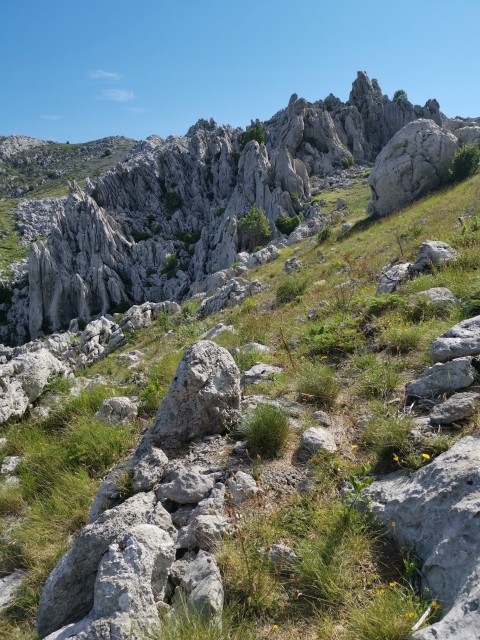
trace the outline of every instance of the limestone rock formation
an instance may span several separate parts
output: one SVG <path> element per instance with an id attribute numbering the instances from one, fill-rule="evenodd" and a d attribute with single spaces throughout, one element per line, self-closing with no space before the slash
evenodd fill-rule
<path id="1" fill-rule="evenodd" d="M 480 316 L 477 316 L 464 320 L 450 328 L 434 341 L 431 348 L 431 358 L 433 363 L 444 362 L 465 356 L 475 356 L 480 354 Z"/>
<path id="2" fill-rule="evenodd" d="M 221 433 L 238 419 L 240 406 L 240 373 L 231 355 L 223 348 L 210 341 L 198 341 L 188 348 L 179 365 L 172 384 L 157 413 L 153 426 L 146 436 L 146 441 L 162 448 L 169 445 L 180 445 L 195 438 L 210 434 Z"/>
<path id="3" fill-rule="evenodd" d="M 476 378 L 476 371 L 472 364 L 472 357 L 461 357 L 448 362 L 438 362 L 430 367 L 426 368 L 421 378 L 406 385 L 406 392 L 407 396 L 426 398 L 433 398 L 445 394 L 449 395 L 461 389 L 468 387 L 473 384 Z"/>
<path id="4" fill-rule="evenodd" d="M 458 145 L 458 141 L 453 134 L 437 126 L 432 120 L 420 119 L 408 124 L 394 135 L 377 157 L 374 168 L 369 177 L 369 182 L 372 194 L 368 207 L 369 214 L 385 215 L 402 207 L 414 200 L 437 188 L 448 180 L 448 172 L 452 157 Z"/>
<path id="5" fill-rule="evenodd" d="M 266 141 L 264 145 L 253 139 L 242 146 L 243 131 L 202 119 L 183 136 L 151 137 L 135 145 L 124 160 L 82 189 L 74 183 L 66 200 L 22 205 L 18 225 L 31 240 L 48 233 L 48 239 L 34 241 L 29 254 L 28 280 L 19 281 L 7 312 L 7 326 L 0 331 L 4 338 L 19 341 L 66 328 L 73 317 L 87 322 L 125 306 L 140 305 L 146 301 L 181 300 L 195 291 L 210 274 L 228 269 L 236 262 L 241 249 L 236 222 L 254 205 L 265 210 L 274 240 L 282 237 L 274 221 L 301 213 L 305 220 L 289 235 L 288 244 L 317 232 L 327 224 L 326 217 L 310 201 L 309 175 L 328 175 L 342 170 L 354 160 L 371 162 L 393 135 L 407 123 L 422 117 L 441 123 L 438 104 L 431 100 L 423 107 L 392 101 L 382 94 L 377 82 L 360 71 L 346 104 L 332 96 L 314 103 L 293 96 L 288 106 L 262 125 Z M 276 256 L 279 250 L 263 250 L 248 258 L 248 269 Z"/>
<path id="6" fill-rule="evenodd" d="M 413 550 L 423 563 L 422 570 L 423 586 L 429 588 L 432 597 L 438 599 L 444 607 L 441 621 L 413 634 L 414 640 L 477 640 L 480 626 L 480 589 L 479 582 L 480 568 L 478 515 L 480 507 L 478 472 L 480 465 L 480 438 L 469 436 L 459 441 L 447 452 L 439 456 L 430 464 L 411 474 L 397 472 L 375 482 L 365 490 L 365 496 L 371 500 L 372 513 L 391 530 L 391 523 L 395 521 L 395 537 L 398 542 Z"/>
<path id="7" fill-rule="evenodd" d="M 19 355 L 6 364 L 0 366 L 0 424 L 11 418 L 19 418 L 25 413 L 30 403 L 38 398 L 51 378 L 67 370 L 65 366 L 45 348 L 40 350 Z"/>

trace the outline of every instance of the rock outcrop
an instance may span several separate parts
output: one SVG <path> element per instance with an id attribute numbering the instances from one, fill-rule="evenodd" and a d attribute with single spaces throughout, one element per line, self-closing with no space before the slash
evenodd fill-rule
<path id="1" fill-rule="evenodd" d="M 385 215 L 398 209 L 444 184 L 448 179 L 448 172 L 452 157 L 458 145 L 458 141 L 453 134 L 437 126 L 432 120 L 420 119 L 408 124 L 394 135 L 377 157 L 374 168 L 369 177 L 369 182 L 372 193 L 368 208 L 369 214 Z"/>
<path id="2" fill-rule="evenodd" d="M 219 616 L 223 606 L 223 588 L 217 563 L 211 552 L 214 542 L 230 528 L 224 511 L 225 484 L 216 481 L 218 474 L 199 466 L 188 468 L 177 459 L 169 463 L 165 453 L 151 444 L 174 441 L 179 445 L 193 438 L 222 431 L 238 417 L 240 402 L 240 374 L 230 354 L 212 342 L 200 341 L 189 348 L 179 366 L 172 387 L 161 405 L 154 424 L 130 459 L 107 477 L 97 493 L 89 518 L 89 523 L 77 537 L 71 549 L 62 557 L 47 581 L 40 600 L 37 623 L 40 636 L 50 640 L 83 639 L 114 640 L 130 638 L 133 632 L 146 636 L 161 623 L 158 610 L 162 606 L 177 611 L 184 606 L 191 607 L 209 617 Z M 177 549 L 181 559 L 175 562 Z M 248 486 L 250 496 L 254 488 Z"/>
<path id="3" fill-rule="evenodd" d="M 29 254 L 28 286 L 23 279 L 21 293 L 14 294 L 6 314 L 7 324 L 0 332 L 4 340 L 19 341 L 66 328 L 73 317 L 88 321 L 125 306 L 165 300 L 181 300 L 194 291 L 208 275 L 226 269 L 239 260 L 238 253 L 242 248 L 237 232 L 237 222 L 253 204 L 265 210 L 273 239 L 282 237 L 274 222 L 280 217 L 292 217 L 302 212 L 304 219 L 287 241 L 294 242 L 320 230 L 327 222 L 317 205 L 310 203 L 309 175 L 326 175 L 341 171 L 355 160 L 372 162 L 379 151 L 398 130 L 413 119 L 428 118 L 440 123 L 439 105 L 431 100 L 423 107 L 392 101 L 382 94 L 377 82 L 359 72 L 347 104 L 332 96 L 314 103 L 292 96 L 288 106 L 262 125 L 266 144 L 253 140 L 242 146 L 243 131 L 226 126 L 219 126 L 212 120 L 201 120 L 182 137 L 172 136 L 167 139 L 152 136 L 134 146 L 126 159 L 82 189 L 73 183 L 67 201 L 21 206 L 20 228 L 32 239 L 47 233 L 49 239 L 34 241 Z M 246 260 L 248 269 L 276 256 L 275 251 L 262 253 Z"/>
<path id="4" fill-rule="evenodd" d="M 159 409 L 153 425 L 147 436 L 147 441 L 162 448 L 178 445 L 196 438 L 212 434 L 223 433 L 227 427 L 235 423 L 239 416 L 240 404 L 240 373 L 232 357 L 229 352 L 210 341 L 198 341 L 189 347 L 180 363 L 171 386 Z"/>
<path id="5" fill-rule="evenodd" d="M 46 349 L 41 349 L 37 351 L 19 355 L 6 364 L 0 366 L 0 424 L 11 418 L 18 418 L 23 416 L 29 405 L 39 397 L 50 380 L 57 375 L 64 373 L 68 368 Z"/>
<path id="6" fill-rule="evenodd" d="M 480 626 L 480 588 L 479 583 L 480 567 L 478 514 L 480 510 L 480 496 L 478 474 L 480 463 L 480 438 L 468 436 L 456 443 L 449 451 L 439 456 L 430 464 L 411 474 L 397 472 L 375 482 L 365 490 L 365 496 L 370 499 L 372 512 L 391 532 L 395 522 L 395 540 L 413 550 L 423 563 L 422 570 L 423 586 L 428 588 L 432 598 L 436 598 L 443 607 L 443 615 L 440 621 L 413 634 L 414 640 L 477 640 Z"/>

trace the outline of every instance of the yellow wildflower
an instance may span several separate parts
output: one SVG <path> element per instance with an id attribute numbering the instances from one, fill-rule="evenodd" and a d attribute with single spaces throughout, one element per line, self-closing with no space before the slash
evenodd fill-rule
<path id="1" fill-rule="evenodd" d="M 394 587 L 399 586 L 399 583 L 395 581 L 393 581 L 389 583 L 390 588 L 391 587 Z"/>
<path id="2" fill-rule="evenodd" d="M 276 631 L 279 628 L 278 625 L 274 624 L 272 627 L 272 630 Z"/>
<path id="3" fill-rule="evenodd" d="M 352 447 L 350 448 L 354 449 L 358 448 L 358 445 L 354 444 L 350 446 Z"/>
<path id="4" fill-rule="evenodd" d="M 414 612 L 406 612 L 405 615 L 408 618 L 413 618 L 414 616 Z"/>
<path id="5" fill-rule="evenodd" d="M 432 457 L 430 455 L 426 453 L 422 453 L 421 455 L 424 459 L 428 460 Z"/>
<path id="6" fill-rule="evenodd" d="M 399 458 L 397 454 L 394 454 L 393 457 L 393 461 L 397 463 L 399 462 Z"/>

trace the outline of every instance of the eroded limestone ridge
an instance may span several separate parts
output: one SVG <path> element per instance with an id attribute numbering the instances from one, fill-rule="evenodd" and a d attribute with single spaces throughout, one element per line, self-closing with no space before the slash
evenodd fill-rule
<path id="1" fill-rule="evenodd" d="M 77 317 L 87 320 L 116 308 L 146 301 L 179 300 L 187 296 L 192 285 L 201 282 L 207 275 L 229 267 L 238 260 L 237 254 L 242 248 L 236 222 L 254 205 L 265 210 L 273 239 L 283 236 L 274 223 L 280 217 L 292 217 L 301 212 L 307 222 L 320 215 L 319 207 L 310 205 L 309 177 L 341 173 L 354 162 L 371 162 L 390 138 L 407 123 L 418 118 L 429 118 L 440 124 L 439 104 L 432 99 L 423 107 L 391 100 L 382 94 L 378 83 L 359 71 L 346 104 L 331 95 L 313 104 L 293 94 L 287 107 L 260 125 L 266 143 L 253 139 L 244 145 L 244 131 L 202 119 L 184 136 L 150 137 L 134 146 L 125 160 L 101 175 L 94 184 L 88 181 L 85 189 L 73 183 L 69 196 L 52 218 L 50 231 L 45 227 L 45 217 L 36 212 L 49 238 L 32 243 L 28 262 L 28 285 L 23 279 L 14 292 L 0 339 L 21 342 L 67 327 L 70 320 Z"/>

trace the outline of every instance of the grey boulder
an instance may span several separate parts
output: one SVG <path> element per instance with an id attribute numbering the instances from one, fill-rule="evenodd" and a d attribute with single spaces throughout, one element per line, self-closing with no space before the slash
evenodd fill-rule
<path id="1" fill-rule="evenodd" d="M 452 157 L 458 145 L 458 141 L 453 134 L 438 126 L 432 120 L 421 119 L 411 122 L 398 131 L 382 150 L 376 159 L 374 168 L 369 177 L 369 184 L 372 192 L 368 207 L 368 213 L 383 216 L 402 207 L 433 190 L 439 187 L 448 180 L 448 172 Z"/>
<path id="2" fill-rule="evenodd" d="M 126 534 L 133 526 L 147 524 L 154 525 L 165 531 L 173 531 L 173 527 L 170 516 L 161 505 L 156 503 L 155 497 L 153 493 L 140 493 L 100 515 L 95 522 L 86 526 L 77 537 L 72 547 L 59 561 L 46 582 L 40 600 L 37 618 L 37 628 L 41 638 L 71 623 L 79 621 L 88 615 L 94 603 L 94 589 L 99 563 L 111 544 L 120 536 Z"/>
<path id="3" fill-rule="evenodd" d="M 255 496 L 259 493 L 259 488 L 254 478 L 249 474 L 239 470 L 234 476 L 228 479 L 226 486 L 229 493 L 229 499 L 234 504 L 239 504 Z"/>
<path id="4" fill-rule="evenodd" d="M 222 433 L 238 420 L 240 405 L 240 373 L 232 357 L 228 351 L 210 341 L 198 341 L 188 348 L 179 365 L 172 384 L 157 413 L 153 426 L 146 436 L 144 445 L 149 442 L 157 446 L 171 445 L 175 446 L 205 435 Z"/>
<path id="5" fill-rule="evenodd" d="M 138 413 L 137 407 L 129 398 L 123 397 L 113 397 L 105 399 L 96 414 L 96 417 L 100 420 L 112 423 L 121 423 L 130 421 L 136 418 Z"/>
<path id="6" fill-rule="evenodd" d="M 301 447 L 298 456 L 301 461 L 306 461 L 318 452 L 324 450 L 332 453 L 336 452 L 337 447 L 332 433 L 325 428 L 321 427 L 311 427 L 302 434 L 301 441 Z"/>
<path id="7" fill-rule="evenodd" d="M 451 394 L 458 390 L 468 387 L 475 381 L 476 375 L 476 371 L 472 365 L 472 357 L 462 357 L 449 362 L 443 363 L 437 363 L 430 367 L 426 368 L 422 377 L 406 385 L 406 395 L 411 396 L 425 398 L 430 398 L 438 396 L 442 394 Z"/>
<path id="8" fill-rule="evenodd" d="M 265 381 L 271 381 L 275 375 L 279 374 L 283 372 L 282 368 L 270 365 L 264 364 L 256 364 L 249 369 L 250 370 L 245 371 L 243 381 L 245 385 L 250 384 L 258 384 Z"/>
<path id="9" fill-rule="evenodd" d="M 430 413 L 429 417 L 432 423 L 446 425 L 471 416 L 475 413 L 478 407 L 478 402 L 480 394 L 469 392 L 453 394 L 449 399 L 435 406 Z"/>
<path id="10" fill-rule="evenodd" d="M 424 587 L 428 587 L 433 598 L 438 599 L 444 606 L 442 620 L 414 634 L 413 640 L 477 640 L 480 627 L 480 529 L 478 525 L 478 514 L 480 510 L 480 488 L 479 479 L 480 457 L 480 438 L 469 436 L 456 443 L 449 451 L 439 456 L 430 464 L 411 474 L 397 472 L 375 482 L 365 490 L 364 496 L 370 500 L 372 513 L 392 531 L 392 522 L 395 522 L 395 539 L 401 544 L 411 549 L 423 561 L 422 574 Z"/>
<path id="11" fill-rule="evenodd" d="M 434 341 L 431 348 L 431 358 L 434 363 L 443 362 L 464 356 L 475 356 L 480 354 L 480 316 L 477 316 L 464 320 L 450 328 Z"/>
<path id="12" fill-rule="evenodd" d="M 440 266 L 456 260 L 458 257 L 458 252 L 445 242 L 437 241 L 433 241 L 429 240 L 422 243 L 419 250 L 416 261 L 411 266 L 412 271 L 424 271 L 429 269 L 433 266 Z"/>
<path id="13" fill-rule="evenodd" d="M 435 287 L 424 291 L 418 292 L 417 296 L 423 297 L 427 298 L 428 302 L 436 306 L 452 306 L 458 304 L 458 300 L 452 292 L 448 288 L 444 287 Z"/>

